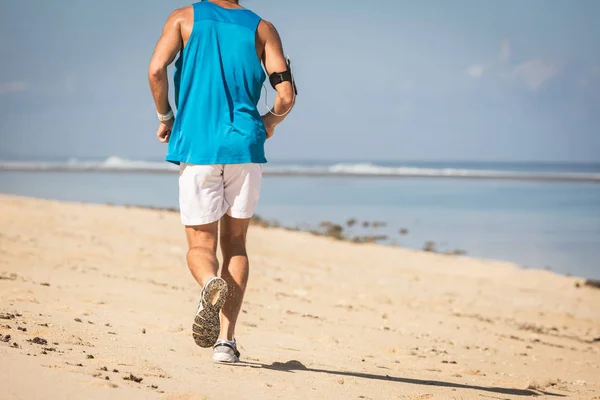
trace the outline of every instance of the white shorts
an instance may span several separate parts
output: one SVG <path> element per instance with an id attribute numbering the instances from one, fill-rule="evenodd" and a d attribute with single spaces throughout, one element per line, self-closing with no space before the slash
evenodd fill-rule
<path id="1" fill-rule="evenodd" d="M 180 214 L 182 223 L 187 226 L 195 226 L 207 224 L 220 220 L 225 214 L 238 219 L 252 218 L 259 199 L 262 179 L 262 165 L 253 163 L 243 164 L 209 165 L 194 165 L 181 163 L 180 167 L 179 188 L 179 194 Z"/>

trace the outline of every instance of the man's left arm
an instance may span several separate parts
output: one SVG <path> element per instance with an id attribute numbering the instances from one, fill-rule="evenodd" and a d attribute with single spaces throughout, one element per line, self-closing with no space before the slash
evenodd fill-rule
<path id="1" fill-rule="evenodd" d="M 156 46 L 149 66 L 148 73 L 149 83 L 159 119 L 162 119 L 157 134 L 158 137 L 161 142 L 167 142 L 169 137 L 173 122 L 173 117 L 169 118 L 172 112 L 168 97 L 168 81 L 167 68 L 174 60 L 179 51 L 182 49 L 182 41 L 180 23 L 182 17 L 180 10 L 176 10 L 170 15 L 163 28 L 162 34 Z"/>

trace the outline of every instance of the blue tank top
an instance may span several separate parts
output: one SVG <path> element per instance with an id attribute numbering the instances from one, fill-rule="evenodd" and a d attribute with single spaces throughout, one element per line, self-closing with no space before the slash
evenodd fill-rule
<path id="1" fill-rule="evenodd" d="M 227 9 L 207 1 L 193 3 L 194 23 L 191 35 L 175 64 L 174 84 L 177 113 L 169 142 L 166 160 L 173 163 L 212 164 L 265 163 L 264 145 L 266 138 L 265 127 L 257 107 L 266 76 L 256 52 L 255 37 L 261 18 L 248 9 Z"/>

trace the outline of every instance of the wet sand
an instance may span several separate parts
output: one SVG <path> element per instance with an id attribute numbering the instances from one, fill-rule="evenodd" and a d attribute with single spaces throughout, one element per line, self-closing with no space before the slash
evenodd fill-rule
<path id="1" fill-rule="evenodd" d="M 211 351 L 195 347 L 190 330 L 200 291 L 185 266 L 186 241 L 176 212 L 0 196 L 0 399 L 326 399 L 494 399 L 553 398 L 600 399 L 600 290 L 583 285 L 583 280 L 543 271 L 523 270 L 512 264 L 366 244 L 356 244 L 304 233 L 252 226 L 249 236 L 251 278 L 237 334 L 244 363 L 236 366 L 216 365 L 210 359 Z"/>

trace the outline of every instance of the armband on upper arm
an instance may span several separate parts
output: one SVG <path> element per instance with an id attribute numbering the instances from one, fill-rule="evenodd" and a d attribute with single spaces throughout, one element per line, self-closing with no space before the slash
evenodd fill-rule
<path id="1" fill-rule="evenodd" d="M 287 70 L 283 72 L 278 72 L 272 73 L 269 77 L 270 84 L 275 90 L 277 85 L 283 82 L 289 82 L 293 84 L 294 91 L 297 96 L 297 89 L 291 68 L 291 62 L 288 57 L 286 61 L 287 65 Z"/>

